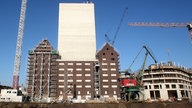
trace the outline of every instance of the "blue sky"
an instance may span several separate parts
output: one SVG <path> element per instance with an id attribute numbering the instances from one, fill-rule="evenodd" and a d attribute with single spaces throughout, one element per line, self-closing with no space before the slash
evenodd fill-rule
<path id="1" fill-rule="evenodd" d="M 96 34 L 97 42 L 97 49 L 101 49 L 101 48 L 106 41 L 104 35 L 107 34 L 111 40 L 112 39 L 116 31 L 122 15 L 125 8 L 128 7 L 128 13 L 124 19 L 118 34 L 114 45 L 115 49 L 119 52 L 120 56 L 120 66 L 121 70 L 125 70 L 129 67 L 131 63 L 142 47 L 143 45 L 147 45 L 152 51 L 159 63 L 160 62 L 166 62 L 171 60 L 176 63 L 189 68 L 192 67 L 192 45 L 190 41 L 189 34 L 186 28 L 170 28 L 148 27 L 129 27 L 128 24 L 130 22 L 169 22 L 167 23 L 176 22 L 192 22 L 191 6 L 192 2 L 191 0 L 123 0 L 92 0 L 95 5 Z M 20 76 L 20 84 L 25 84 L 27 76 L 27 54 L 28 50 L 33 49 L 43 39 L 48 39 L 55 49 L 57 49 L 58 21 L 58 9 L 59 3 L 77 2 L 81 3 L 86 0 L 28 0 L 24 35 L 22 52 L 22 56 Z M 17 36 L 18 26 L 20 11 L 21 0 L 0 0 L 0 33 L 1 37 L 0 42 L 0 81 L 2 85 L 12 85 L 12 78 L 14 66 L 14 62 Z M 131 68 L 133 70 L 140 69 L 145 55 L 144 49 L 141 54 Z M 147 65 L 154 63 L 150 56 L 149 56 L 147 61 Z M 165 50 L 169 49 L 169 53 Z"/>

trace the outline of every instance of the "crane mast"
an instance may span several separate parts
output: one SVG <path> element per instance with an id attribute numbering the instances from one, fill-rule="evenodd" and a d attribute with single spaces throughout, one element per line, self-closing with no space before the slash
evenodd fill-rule
<path id="1" fill-rule="evenodd" d="M 16 47 L 16 51 L 14 65 L 13 80 L 12 87 L 15 89 L 17 89 L 19 84 L 19 75 L 20 69 L 21 57 L 22 43 L 23 39 L 24 25 L 26 12 L 27 0 L 22 0 L 20 15 L 19 25 L 18 30 L 17 42 Z"/>
<path id="2" fill-rule="evenodd" d="M 149 26 L 156 27 L 164 27 L 162 28 L 175 27 L 180 28 L 184 27 L 188 28 L 190 39 L 192 43 L 192 23 L 173 23 L 175 22 L 170 23 L 166 23 L 152 22 L 131 22 L 133 23 L 129 23 L 128 26 L 141 26 L 139 27 L 144 26 L 151 27 Z"/>

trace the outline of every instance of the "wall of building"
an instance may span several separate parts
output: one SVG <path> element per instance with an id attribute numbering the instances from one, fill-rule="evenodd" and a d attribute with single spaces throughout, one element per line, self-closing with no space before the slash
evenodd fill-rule
<path id="1" fill-rule="evenodd" d="M 106 97 L 104 98 L 112 97 L 117 98 L 115 99 L 120 98 L 120 85 L 118 80 L 119 76 L 119 61 L 118 63 L 119 58 L 118 57 L 119 55 L 109 43 L 106 43 L 102 48 L 102 49 L 98 51 L 97 56 L 97 58 L 100 64 L 100 84 L 101 96 Z"/>
<path id="2" fill-rule="evenodd" d="M 143 78 L 143 80 L 145 88 L 145 98 L 157 99 L 160 98 L 164 100 L 167 100 L 171 98 L 192 98 L 192 81 L 190 77 L 191 75 L 191 73 L 187 71 L 187 69 L 182 68 L 184 67 L 179 67 L 172 64 L 173 63 L 167 63 L 169 64 L 164 64 L 152 65 L 146 70 L 145 71 Z"/>
<path id="3" fill-rule="evenodd" d="M 58 36 L 58 50 L 62 60 L 65 61 L 95 61 L 96 47 L 96 41 L 95 24 L 94 5 L 93 3 L 60 3 L 59 8 L 59 17 Z"/>
<path id="4" fill-rule="evenodd" d="M 58 57 L 58 55 L 47 40 L 44 40 L 40 42 L 40 43 L 34 50 L 30 50 L 29 52 L 28 61 L 28 95 L 31 97 L 32 101 L 35 100 L 41 100 L 51 98 L 53 99 L 56 98 L 56 93 L 57 93 L 56 89 L 57 85 L 57 65 L 56 60 Z"/>
<path id="5" fill-rule="evenodd" d="M 94 97 L 94 85 L 93 87 L 94 81 L 94 77 L 93 79 L 94 73 L 94 61 L 58 61 L 58 81 L 57 98 L 58 96 L 60 100 L 65 99 L 77 98 L 78 99 L 93 99 Z"/>

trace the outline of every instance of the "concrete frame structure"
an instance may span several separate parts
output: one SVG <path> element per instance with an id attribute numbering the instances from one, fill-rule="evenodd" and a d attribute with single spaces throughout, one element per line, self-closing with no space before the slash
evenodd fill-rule
<path id="1" fill-rule="evenodd" d="M 192 73 L 183 67 L 174 65 L 172 62 L 168 62 L 167 64 L 163 63 L 164 64 L 158 64 L 149 66 L 149 69 L 146 69 L 144 74 L 143 77 L 143 81 L 145 89 L 144 91 L 145 95 L 145 99 L 154 99 L 154 100 L 158 99 L 167 100 L 171 98 L 187 98 L 191 99 L 192 97 Z"/>
<path id="2" fill-rule="evenodd" d="M 95 34 L 96 36 L 95 29 L 95 23 L 94 8 L 94 4 L 92 3 L 60 3 L 59 8 L 59 17 L 58 36 L 58 49 L 59 53 L 61 56 L 61 60 L 64 61 L 95 61 L 96 47 L 96 39 Z"/>

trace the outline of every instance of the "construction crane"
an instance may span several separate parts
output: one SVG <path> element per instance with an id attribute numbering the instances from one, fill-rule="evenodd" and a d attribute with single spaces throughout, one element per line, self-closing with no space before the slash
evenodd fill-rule
<path id="1" fill-rule="evenodd" d="M 110 43 L 111 43 L 112 47 L 114 45 L 116 38 L 119 32 L 120 28 L 125 16 L 126 16 L 128 9 L 129 8 L 125 8 L 122 16 L 119 24 L 116 31 L 114 36 L 113 39 L 114 40 L 110 40 L 107 34 L 105 34 L 106 41 Z"/>
<path id="2" fill-rule="evenodd" d="M 26 11 L 27 4 L 27 0 L 22 0 L 20 15 L 19 25 L 18 30 L 17 42 L 16 47 L 16 51 L 14 65 L 13 80 L 13 81 L 12 85 L 13 89 L 17 89 L 19 84 L 19 76 L 20 70 L 21 58 L 22 44 L 23 38 L 24 26 Z"/>
<path id="3" fill-rule="evenodd" d="M 137 56 L 136 56 L 131 64 L 128 69 L 124 71 L 125 75 L 125 77 L 120 79 L 121 81 L 121 97 L 123 100 L 130 101 L 135 100 L 139 101 L 140 100 L 144 100 L 144 95 L 142 92 L 143 88 L 143 74 L 145 70 L 146 63 L 148 55 L 150 55 L 156 64 L 157 62 L 157 61 L 154 56 L 151 52 L 149 48 L 148 48 L 145 44 L 139 52 Z M 136 60 L 141 53 L 144 48 L 146 50 L 145 57 L 143 62 L 142 67 L 139 72 L 135 74 L 135 75 L 128 72 L 129 69 L 130 71 L 130 68 Z M 141 99 L 142 97 L 143 99 Z"/>
<path id="4" fill-rule="evenodd" d="M 145 49 L 146 51 L 144 60 L 141 71 L 139 73 L 137 76 L 137 81 L 139 86 L 140 84 L 142 87 L 143 83 L 143 77 L 142 79 L 145 68 L 148 55 L 150 55 L 153 60 L 154 60 L 154 61 L 156 65 L 157 61 L 154 56 L 146 45 L 144 45 L 142 49 Z M 136 58 L 137 58 L 137 57 L 136 56 Z M 136 60 L 136 59 L 135 58 L 135 60 Z"/>
<path id="5" fill-rule="evenodd" d="M 161 27 L 166 28 L 173 27 L 177 28 L 175 27 L 180 28 L 186 27 L 187 28 L 188 28 L 190 39 L 192 43 L 192 23 L 166 23 L 152 22 L 133 22 L 135 23 L 130 23 L 127 25 L 132 26 L 146 26 L 151 27 L 149 26 L 156 27 Z"/>

